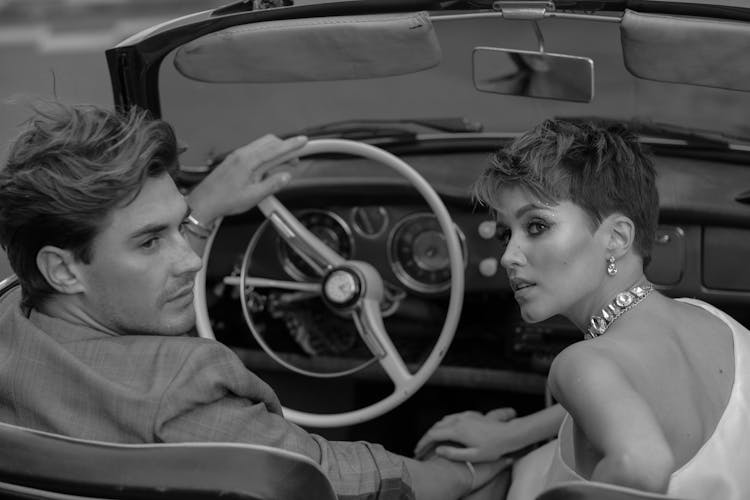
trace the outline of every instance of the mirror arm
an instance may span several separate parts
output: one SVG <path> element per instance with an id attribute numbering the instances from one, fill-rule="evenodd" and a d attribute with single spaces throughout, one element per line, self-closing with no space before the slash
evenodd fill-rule
<path id="1" fill-rule="evenodd" d="M 536 21 L 542 19 L 549 13 L 555 11 L 555 6 L 552 0 L 495 0 L 492 5 L 493 10 L 500 11 L 505 19 L 524 20 Z"/>
<path id="2" fill-rule="evenodd" d="M 538 21 L 545 18 L 548 14 L 555 11 L 555 6 L 552 0 L 495 0 L 492 5 L 493 10 L 500 11 L 504 19 L 523 20 L 532 21 L 537 39 L 538 43 L 538 51 L 544 54 L 544 40 Z"/>

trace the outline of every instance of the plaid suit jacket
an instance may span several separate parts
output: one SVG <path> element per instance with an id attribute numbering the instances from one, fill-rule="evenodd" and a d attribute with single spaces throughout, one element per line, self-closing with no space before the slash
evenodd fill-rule
<path id="1" fill-rule="evenodd" d="M 146 335 L 114 336 L 32 310 L 27 317 L 20 307 L 20 292 L 11 292 L 0 301 L 0 421 L 84 439 L 126 443 L 191 442 L 235 442 L 268 445 L 307 455 L 318 462 L 331 480 L 340 498 L 353 499 L 380 498 L 389 499 L 413 498 L 409 475 L 401 457 L 387 452 L 379 445 L 362 442 L 332 442 L 310 433 L 283 418 L 278 398 L 268 385 L 247 369 L 232 351 L 218 342 L 202 338 Z"/>

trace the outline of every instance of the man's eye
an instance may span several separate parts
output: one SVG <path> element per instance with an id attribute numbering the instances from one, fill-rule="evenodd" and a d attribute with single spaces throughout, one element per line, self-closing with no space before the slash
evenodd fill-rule
<path id="1" fill-rule="evenodd" d="M 159 237 L 152 237 L 144 241 L 141 245 L 141 247 L 145 249 L 152 249 L 156 247 L 159 241 Z"/>
<path id="2" fill-rule="evenodd" d="M 184 235 L 187 231 L 187 227 L 189 223 L 187 219 L 186 219 L 182 221 L 179 226 L 179 232 Z"/>

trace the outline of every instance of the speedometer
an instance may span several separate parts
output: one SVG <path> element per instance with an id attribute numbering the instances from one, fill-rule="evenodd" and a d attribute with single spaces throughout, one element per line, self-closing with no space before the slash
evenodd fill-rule
<path id="1" fill-rule="evenodd" d="M 336 214 L 326 210 L 310 210 L 295 214 L 300 222 L 326 245 L 345 259 L 349 259 L 353 252 L 353 239 L 349 227 L 343 219 Z M 320 277 L 305 259 L 279 237 L 279 250 L 283 266 L 287 273 L 297 279 L 319 279 Z"/>
<path id="2" fill-rule="evenodd" d="M 388 251 L 389 259 L 392 270 L 399 280 L 406 286 L 415 291 L 425 293 L 437 293 L 448 289 L 450 285 L 450 259 L 445 237 L 436 217 L 430 213 L 417 213 L 404 218 L 398 223 L 389 236 Z M 460 230 L 456 228 L 462 247 L 463 255 L 466 256 L 465 239 Z"/>

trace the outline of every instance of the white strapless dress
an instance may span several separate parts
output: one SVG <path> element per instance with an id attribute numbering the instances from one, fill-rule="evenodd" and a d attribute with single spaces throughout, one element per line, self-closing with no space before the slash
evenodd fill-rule
<path id="1" fill-rule="evenodd" d="M 671 475 L 667 494 L 682 498 L 700 500 L 750 500 L 750 331 L 735 320 L 720 310 L 702 301 L 684 298 L 679 300 L 701 307 L 719 318 L 729 326 L 733 334 L 735 371 L 734 382 L 728 403 L 712 435 L 689 461 Z M 526 455 L 514 465 L 513 480 L 507 500 L 532 500 L 544 489 L 564 481 L 586 480 L 575 471 L 572 441 L 572 420 L 566 415 L 556 440 L 552 441 Z"/>

